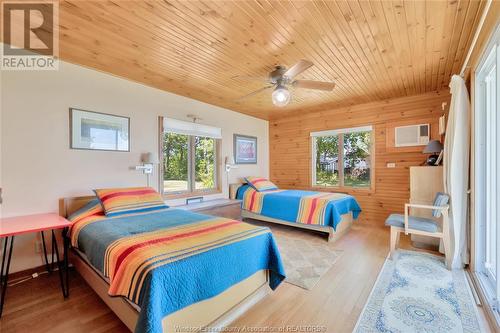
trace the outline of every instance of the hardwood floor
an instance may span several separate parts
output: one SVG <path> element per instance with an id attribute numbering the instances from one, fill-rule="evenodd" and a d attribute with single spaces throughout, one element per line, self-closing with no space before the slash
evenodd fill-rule
<path id="1" fill-rule="evenodd" d="M 325 326 L 328 332 L 351 332 L 361 311 L 389 251 L 389 232 L 385 228 L 362 226 L 356 225 L 342 238 L 332 245 L 335 249 L 344 250 L 343 254 L 329 271 L 323 276 L 318 284 L 310 292 L 286 283 L 279 287 L 275 293 L 261 302 L 232 325 L 237 326 L 245 325 L 252 326 L 314 325 Z M 319 236 L 294 229 L 277 226 L 272 228 L 274 233 L 288 232 L 305 239 Z"/>
<path id="2" fill-rule="evenodd" d="M 127 332 L 127 328 L 101 300 L 77 273 L 72 269 L 70 277 L 70 297 L 64 301 L 61 291 L 57 272 L 50 275 L 45 275 L 21 284 L 9 287 L 7 291 L 6 302 L 0 324 L 0 332 L 4 333 L 13 332 L 69 332 L 73 333 L 82 332 Z"/>
<path id="3" fill-rule="evenodd" d="M 272 326 L 277 327 L 293 325 L 315 325 L 324 326 L 327 332 L 351 332 L 370 292 L 389 250 L 389 229 L 355 224 L 350 232 L 337 242 L 330 246 L 345 252 L 310 292 L 284 282 L 273 294 L 261 301 L 230 326 Z M 69 299 L 63 300 L 61 293 L 57 274 L 45 275 L 27 282 L 13 286 L 8 289 L 3 316 L 0 320 L 0 329 L 1 333 L 24 332 L 127 332 L 127 329 L 91 289 L 75 271 L 71 272 L 71 293 Z M 274 234 L 287 233 L 304 239 L 325 236 L 283 226 L 272 226 Z M 411 248 L 407 237 L 402 236 L 402 247 Z"/>

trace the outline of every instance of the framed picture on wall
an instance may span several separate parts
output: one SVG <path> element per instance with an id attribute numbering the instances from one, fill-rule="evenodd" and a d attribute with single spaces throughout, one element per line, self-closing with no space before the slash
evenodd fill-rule
<path id="1" fill-rule="evenodd" d="M 75 149 L 115 151 L 130 152 L 130 119 L 125 117 L 78 109 L 70 108 L 70 148 Z"/>
<path id="2" fill-rule="evenodd" d="M 234 134 L 233 142 L 234 146 L 234 156 L 236 164 L 257 164 L 257 137 L 242 135 L 238 134 Z"/>

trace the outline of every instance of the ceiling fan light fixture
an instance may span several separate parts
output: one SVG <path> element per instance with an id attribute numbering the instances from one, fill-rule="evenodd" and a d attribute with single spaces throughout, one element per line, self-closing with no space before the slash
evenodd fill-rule
<path id="1" fill-rule="evenodd" d="M 283 107 L 287 105 L 290 101 L 290 99 L 291 95 L 289 90 L 285 87 L 281 85 L 278 85 L 272 94 L 272 98 L 273 104 L 279 107 Z"/>
<path id="2" fill-rule="evenodd" d="M 237 99 L 236 102 L 259 94 L 268 89 L 275 89 L 272 93 L 272 101 L 275 106 L 282 107 L 288 105 L 291 100 L 291 93 L 287 88 L 287 86 L 293 86 L 295 92 L 295 88 L 301 88 L 324 91 L 331 91 L 335 88 L 335 83 L 330 81 L 300 80 L 296 80 L 295 78 L 314 64 L 310 61 L 302 59 L 287 70 L 284 66 L 275 66 L 275 69 L 269 73 L 268 78 L 264 80 L 267 84 L 267 86 L 247 94 Z M 234 78 L 242 78 L 244 77 L 237 76 Z"/>

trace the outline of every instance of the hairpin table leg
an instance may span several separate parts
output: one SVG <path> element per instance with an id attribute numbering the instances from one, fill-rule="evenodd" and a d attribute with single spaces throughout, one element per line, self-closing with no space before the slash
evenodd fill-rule
<path id="1" fill-rule="evenodd" d="M 9 272 L 11 259 L 13 250 L 14 236 L 9 236 L 4 239 L 4 243 L 2 256 L 2 260 L 0 274 L 0 290 L 1 294 L 0 299 L 0 317 L 2 315 L 6 292 Z M 10 239 L 10 246 L 8 244 Z M 7 262 L 6 260 L 7 257 Z"/>
<path id="2" fill-rule="evenodd" d="M 57 243 L 54 237 L 52 237 L 51 240 L 51 261 L 50 265 L 51 269 L 54 269 L 54 258 L 55 250 L 57 247 Z M 53 234 L 53 230 L 52 229 L 51 233 L 52 231 L 52 235 Z"/>
<path id="3" fill-rule="evenodd" d="M 70 240 L 67 234 L 68 230 L 68 228 L 64 228 L 63 230 L 64 258 L 65 279 L 66 296 L 64 297 L 69 297 L 69 261 L 68 257 L 69 245 Z"/>
<path id="4" fill-rule="evenodd" d="M 46 270 L 50 273 L 52 271 L 48 261 L 46 245 L 45 241 L 44 232 L 44 231 L 39 232 L 41 233 L 42 243 L 44 255 Z"/>
<path id="5" fill-rule="evenodd" d="M 54 247 L 57 264 L 58 269 L 59 273 L 61 288 L 65 299 L 68 296 L 63 275 L 63 270 L 65 270 L 66 262 L 66 258 L 64 258 L 64 262 L 63 264 L 60 260 L 59 252 L 55 235 L 54 230 L 51 231 L 52 235 L 52 240 L 55 245 Z"/>

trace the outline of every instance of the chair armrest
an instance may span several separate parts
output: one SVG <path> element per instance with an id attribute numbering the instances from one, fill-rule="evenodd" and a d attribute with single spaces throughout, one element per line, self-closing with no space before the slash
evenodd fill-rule
<path id="1" fill-rule="evenodd" d="M 405 204 L 404 211 L 404 223 L 405 235 L 408 235 L 409 221 L 409 204 Z"/>
<path id="2" fill-rule="evenodd" d="M 409 204 L 415 204 L 428 205 L 432 205 L 433 203 L 433 201 L 418 201 L 410 199 Z"/>
<path id="3" fill-rule="evenodd" d="M 408 235 L 408 230 L 409 210 L 411 208 L 417 208 L 433 210 L 436 209 L 436 210 L 440 210 L 444 217 L 444 219 L 448 219 L 447 218 L 449 207 L 449 205 L 439 206 L 427 205 L 421 204 L 417 204 L 405 203 L 404 210 L 404 220 L 405 234 Z"/>
<path id="4" fill-rule="evenodd" d="M 428 205 L 420 204 L 416 204 L 406 203 L 405 206 L 405 210 L 408 208 L 417 208 L 435 210 L 433 209 L 444 211 L 449 209 L 449 205 L 439 206 Z"/>

